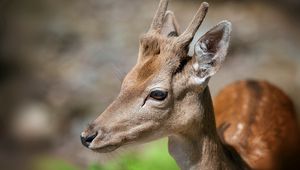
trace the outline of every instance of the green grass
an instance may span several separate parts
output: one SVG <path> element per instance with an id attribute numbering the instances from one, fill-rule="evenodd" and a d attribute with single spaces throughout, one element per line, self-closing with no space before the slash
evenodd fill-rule
<path id="1" fill-rule="evenodd" d="M 61 160 L 46 156 L 47 157 L 38 158 L 38 159 L 34 161 L 33 166 L 33 170 L 80 170 L 76 166 L 69 163 L 67 161 Z"/>
<path id="2" fill-rule="evenodd" d="M 168 153 L 166 140 L 161 140 L 151 144 L 146 147 L 144 151 L 136 153 L 136 152 L 132 153 L 128 153 L 123 155 L 116 159 L 108 162 L 104 165 L 96 164 L 91 164 L 86 170 L 179 170 L 175 162 Z M 67 162 L 62 160 L 58 160 L 51 158 L 44 158 L 40 160 L 35 164 L 35 170 L 77 170 L 81 169 Z"/>

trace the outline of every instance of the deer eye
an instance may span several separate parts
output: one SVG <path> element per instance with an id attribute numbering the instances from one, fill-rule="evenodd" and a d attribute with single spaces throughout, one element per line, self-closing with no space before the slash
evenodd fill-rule
<path id="1" fill-rule="evenodd" d="M 165 99 L 167 97 L 168 93 L 169 92 L 159 90 L 155 90 L 151 92 L 149 96 L 154 99 L 157 100 L 161 101 Z"/>

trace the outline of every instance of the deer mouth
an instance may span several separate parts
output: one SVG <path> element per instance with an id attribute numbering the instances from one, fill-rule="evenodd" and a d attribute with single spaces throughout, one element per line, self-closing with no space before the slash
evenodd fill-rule
<path id="1" fill-rule="evenodd" d="M 89 148 L 92 150 L 99 153 L 106 153 L 111 152 L 115 150 L 120 147 L 120 144 L 107 144 L 109 145 L 105 145 L 100 147 L 94 148 Z"/>

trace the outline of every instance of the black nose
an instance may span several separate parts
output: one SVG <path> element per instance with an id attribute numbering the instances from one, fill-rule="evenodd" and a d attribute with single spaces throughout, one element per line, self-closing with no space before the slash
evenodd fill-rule
<path id="1" fill-rule="evenodd" d="M 95 134 L 89 135 L 85 137 L 81 135 L 80 138 L 81 138 L 81 142 L 84 146 L 89 147 L 90 143 L 94 140 L 98 133 L 97 132 L 93 133 Z"/>

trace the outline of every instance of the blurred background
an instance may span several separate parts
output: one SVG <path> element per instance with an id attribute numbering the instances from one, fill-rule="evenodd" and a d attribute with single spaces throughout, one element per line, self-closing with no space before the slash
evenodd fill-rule
<path id="1" fill-rule="evenodd" d="M 138 39 L 141 33 L 146 32 L 150 24 L 159 0 L 21 0 L 0 0 L 0 131 L 1 135 L 0 146 L 0 169 L 23 170 L 69 170 L 86 169 L 93 170 L 176 169 L 176 164 L 168 154 L 165 139 L 152 143 L 118 150 L 109 154 L 96 154 L 83 147 L 80 143 L 79 134 L 88 123 L 99 115 L 118 93 L 123 77 L 135 63 L 138 51 Z M 230 50 L 224 66 L 218 74 L 210 81 L 211 90 L 213 97 L 223 87 L 235 80 L 244 79 L 258 79 L 267 80 L 280 87 L 293 99 L 298 114 L 300 111 L 300 0 L 211 0 L 208 14 L 197 36 L 202 34 L 220 21 L 226 19 L 233 23 L 233 32 Z M 171 0 L 169 7 L 174 12 L 183 30 L 194 14 L 202 1 L 198 0 Z"/>

